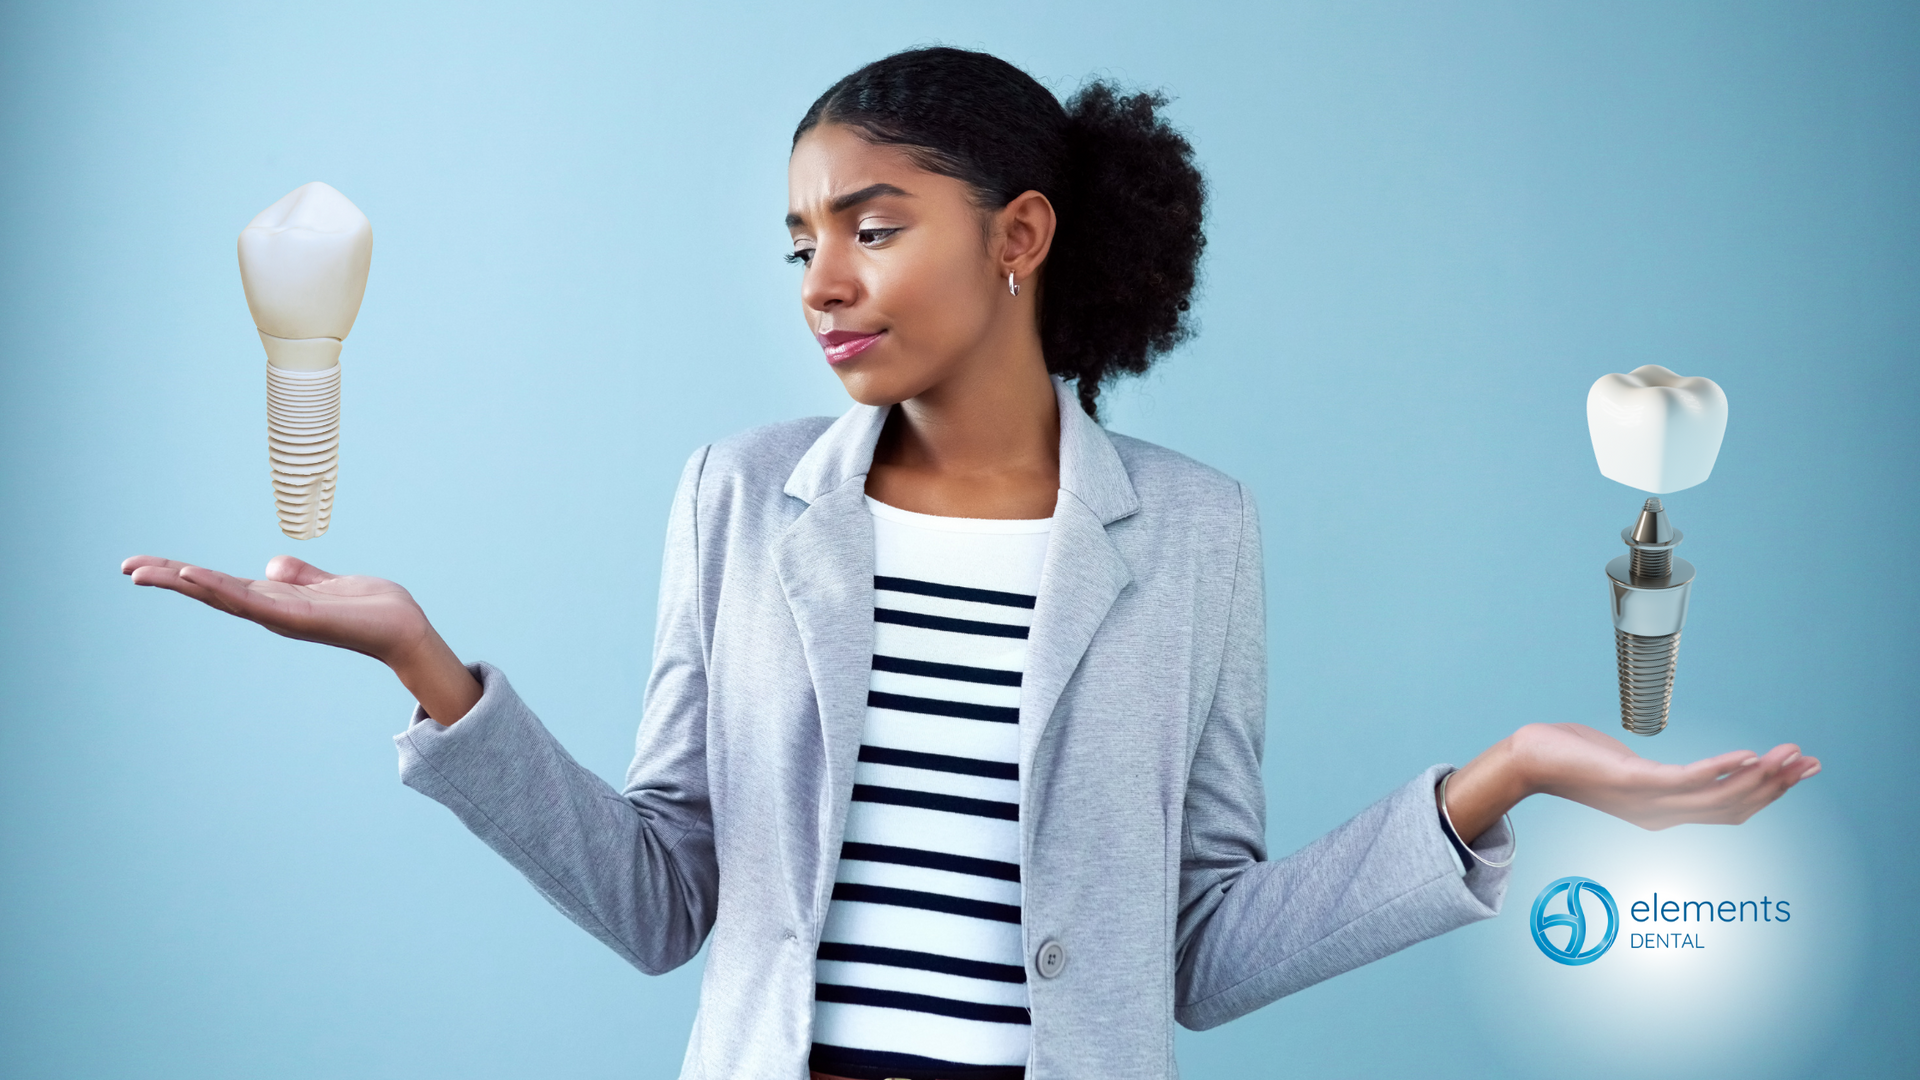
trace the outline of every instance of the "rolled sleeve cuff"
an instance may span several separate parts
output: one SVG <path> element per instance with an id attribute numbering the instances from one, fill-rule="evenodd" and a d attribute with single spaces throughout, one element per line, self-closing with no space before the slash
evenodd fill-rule
<path id="1" fill-rule="evenodd" d="M 503 672 L 489 664 L 478 662 L 466 666 L 482 686 L 482 697 L 456 723 L 446 726 L 431 718 L 419 704 L 414 705 L 406 730 L 393 737 L 399 753 L 399 770 L 402 783 L 444 803 L 465 801 L 467 791 L 486 790 L 489 774 L 500 772 L 518 748 L 522 751 L 538 724 L 511 686 Z"/>
<path id="2" fill-rule="evenodd" d="M 1486 863 L 1506 863 L 1513 857 L 1516 847 L 1514 833 L 1505 814 L 1470 845 L 1458 836 L 1439 809 L 1436 798 L 1434 824 L 1450 849 L 1455 863 L 1461 868 L 1464 885 L 1483 903 L 1497 912 L 1503 897 L 1511 867 L 1492 867 Z M 1427 771 L 1437 789 L 1440 778 L 1459 770 L 1455 766 L 1442 764 Z"/>

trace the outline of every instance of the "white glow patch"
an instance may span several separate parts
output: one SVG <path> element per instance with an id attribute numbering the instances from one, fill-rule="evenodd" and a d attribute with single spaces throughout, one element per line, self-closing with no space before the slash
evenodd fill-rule
<path id="1" fill-rule="evenodd" d="M 1471 981 L 1485 1018 L 1484 1045 L 1512 1058 L 1522 1074 L 1577 1078 L 1740 1076 L 1746 1078 L 1798 1075 L 1826 1041 L 1857 980 L 1863 909 L 1858 857 L 1840 820 L 1808 785 L 1740 827 L 1688 826 L 1652 833 L 1563 800 L 1534 799 L 1519 816 L 1521 854 L 1496 932 L 1487 935 Z M 1613 897 L 1621 921 L 1612 948 L 1588 965 L 1568 966 L 1549 959 L 1534 943 L 1528 920 L 1537 894 L 1554 880 L 1575 875 L 1599 881 Z M 1587 897 L 1588 946 L 1604 935 L 1606 911 Z M 1548 930 L 1551 942 L 1565 944 L 1567 930 Z M 1655 893 L 1669 920 L 1653 918 Z M 1788 901 L 1787 920 L 1777 918 L 1781 900 Z M 1548 911 L 1566 911 L 1564 896 Z M 1711 918 L 1699 905 L 1713 902 Z"/>

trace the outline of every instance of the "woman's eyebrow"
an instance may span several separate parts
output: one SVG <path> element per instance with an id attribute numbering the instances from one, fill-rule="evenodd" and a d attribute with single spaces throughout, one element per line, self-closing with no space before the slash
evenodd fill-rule
<path id="1" fill-rule="evenodd" d="M 849 193 L 834 197 L 829 204 L 829 213 L 838 214 L 876 198 L 892 196 L 913 198 L 909 192 L 887 183 L 876 183 Z M 786 215 L 785 224 L 790 228 L 804 224 L 798 214 L 790 212 Z"/>

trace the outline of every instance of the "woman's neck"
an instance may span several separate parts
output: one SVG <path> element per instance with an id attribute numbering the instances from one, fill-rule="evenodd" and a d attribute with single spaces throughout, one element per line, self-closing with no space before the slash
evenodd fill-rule
<path id="1" fill-rule="evenodd" d="M 1031 357 L 1017 354 L 1001 364 L 974 365 L 892 409 L 879 442 L 866 485 L 867 494 L 887 504 L 915 512 L 954 517 L 1032 519 L 1052 516 L 1059 482 L 1060 413 L 1053 385 L 1035 348 Z"/>

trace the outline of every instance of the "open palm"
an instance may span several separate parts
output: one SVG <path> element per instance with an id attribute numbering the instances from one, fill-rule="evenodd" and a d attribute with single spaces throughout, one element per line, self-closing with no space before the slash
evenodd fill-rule
<path id="1" fill-rule="evenodd" d="M 1797 744 L 1780 744 L 1762 755 L 1746 750 L 1733 751 L 1685 764 L 1668 764 L 1640 757 L 1618 739 L 1587 726 L 1573 723 L 1529 724 L 1514 734 L 1515 752 L 1526 759 L 1534 790 L 1578 801 L 1654 831 L 1683 823 L 1737 824 L 1754 815 L 1796 783 L 1820 771 L 1819 760 L 1803 756 Z"/>
<path id="2" fill-rule="evenodd" d="M 247 579 L 177 561 L 142 555 L 126 559 L 121 568 L 137 584 L 175 591 L 287 637 L 342 647 L 386 661 L 410 648 L 431 630 L 425 615 L 406 589 L 391 581 L 363 575 L 336 576 L 290 556 L 277 556 L 268 564 L 264 579 Z"/>

